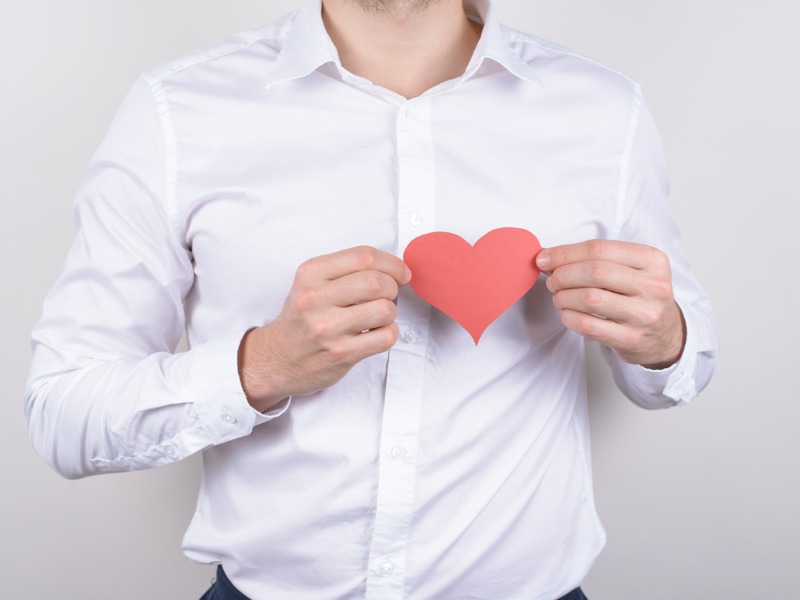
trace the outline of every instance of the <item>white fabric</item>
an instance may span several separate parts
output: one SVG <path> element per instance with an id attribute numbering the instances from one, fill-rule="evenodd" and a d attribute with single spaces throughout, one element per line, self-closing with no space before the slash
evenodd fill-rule
<path id="1" fill-rule="evenodd" d="M 297 13 L 259 31 L 245 33 L 144 75 L 129 94 L 81 183 L 76 203 L 77 235 L 61 277 L 50 293 L 33 336 L 34 356 L 26 406 L 32 441 L 55 469 L 69 477 L 155 467 L 204 450 L 204 475 L 196 513 L 185 539 L 185 553 L 194 560 L 222 564 L 236 586 L 253 599 L 499 599 L 552 600 L 580 584 L 606 540 L 593 503 L 582 338 L 564 329 L 542 281 L 486 330 L 477 347 L 465 330 L 403 288 L 397 303 L 401 339 L 391 351 L 365 360 L 337 385 L 313 396 L 292 398 L 264 416 L 249 407 L 237 378 L 237 347 L 244 332 L 278 315 L 298 264 L 311 257 L 364 243 L 399 255 L 415 236 L 437 230 L 455 232 L 472 243 L 494 227 L 529 228 L 546 247 L 596 238 L 620 238 L 657 246 L 671 255 L 675 289 L 689 329 L 686 350 L 679 364 L 658 373 L 609 358 L 621 389 L 643 407 L 664 407 L 687 401 L 709 381 L 716 352 L 716 335 L 708 301 L 690 273 L 665 202 L 667 187 L 658 135 L 634 81 L 564 49 L 498 25 L 484 1 L 473 7 L 485 30 L 467 73 L 410 101 L 343 70 L 321 21 L 319 0 L 314 0 Z M 191 350 L 172 353 L 185 327 Z"/>

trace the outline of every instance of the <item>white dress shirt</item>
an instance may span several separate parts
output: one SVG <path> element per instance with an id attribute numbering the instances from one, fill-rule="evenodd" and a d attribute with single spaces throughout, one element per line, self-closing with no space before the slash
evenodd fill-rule
<path id="1" fill-rule="evenodd" d="M 183 550 L 194 561 L 222 564 L 234 584 L 253 600 L 416 599 L 552 600 L 581 584 L 606 539 L 593 502 L 583 338 L 565 329 L 542 280 L 486 330 L 477 346 L 465 330 L 404 287 L 397 302 L 400 339 L 391 351 L 366 359 L 329 390 L 286 401 L 265 415 L 250 408 L 237 374 L 237 349 L 244 332 L 278 316 L 298 265 L 308 258 L 363 244 L 401 256 L 412 238 L 433 231 L 452 231 L 471 243 L 497 227 L 522 227 L 535 233 L 545 247 L 597 238 L 626 239 L 662 248 L 672 259 L 675 293 L 686 319 L 688 340 L 680 363 L 661 372 L 623 363 L 607 352 L 617 383 L 633 401 L 648 408 L 688 402 L 710 379 L 716 353 L 716 334 L 708 300 L 691 274 L 665 201 L 667 190 L 660 140 L 635 81 L 560 47 L 498 25 L 486 0 L 469 7 L 485 29 L 465 74 L 409 101 L 344 70 L 320 19 L 320 0 L 312 0 L 303 9 L 263 29 L 242 34 L 145 74 L 133 87 L 82 181 L 76 200 L 77 237 L 33 335 L 34 356 L 26 407 L 33 444 L 56 470 L 68 477 L 156 467 L 203 451 L 203 482 Z M 184 329 L 191 349 L 174 353 Z"/>

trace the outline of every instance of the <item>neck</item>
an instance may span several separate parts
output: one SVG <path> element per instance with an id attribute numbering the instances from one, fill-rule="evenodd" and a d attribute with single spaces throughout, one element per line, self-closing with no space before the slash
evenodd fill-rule
<path id="1" fill-rule="evenodd" d="M 481 26 L 466 18 L 461 0 L 432 0 L 428 2 L 405 0 L 323 0 L 322 16 L 326 29 L 338 51 L 342 66 L 349 71 L 367 79 L 376 85 L 389 89 L 407 98 L 416 97 L 442 82 L 459 77 L 464 73 L 480 37 Z"/>

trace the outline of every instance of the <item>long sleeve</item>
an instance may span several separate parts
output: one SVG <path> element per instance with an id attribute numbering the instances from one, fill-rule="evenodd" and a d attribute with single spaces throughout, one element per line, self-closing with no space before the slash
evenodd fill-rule
<path id="1" fill-rule="evenodd" d="M 646 408 L 663 408 L 686 403 L 706 387 L 713 373 L 718 353 L 718 333 L 709 298 L 696 280 L 681 246 L 678 227 L 667 206 L 668 187 L 661 140 L 652 117 L 643 102 L 637 85 L 632 114 L 630 135 L 622 157 L 617 221 L 613 237 L 657 247 L 669 255 L 672 270 L 674 295 L 685 317 L 687 336 L 684 351 L 679 362 L 667 369 L 656 371 L 626 363 L 618 358 L 610 349 L 603 347 L 603 353 L 610 365 L 617 385 L 632 401 Z"/>
<path id="2" fill-rule="evenodd" d="M 110 132 L 89 165 L 76 196 L 76 236 L 61 275 L 45 301 L 43 315 L 32 335 L 33 359 L 26 395 L 26 411 L 32 443 L 53 468 L 69 479 L 104 472 L 142 469 L 178 460 L 211 445 L 248 435 L 254 425 L 269 419 L 253 410 L 247 402 L 238 379 L 237 353 L 240 336 L 199 345 L 184 353 L 173 353 L 184 328 L 183 300 L 193 284 L 192 255 L 176 234 L 168 202 L 172 159 L 163 119 L 150 84 L 143 79 L 134 86 L 114 120 Z"/>

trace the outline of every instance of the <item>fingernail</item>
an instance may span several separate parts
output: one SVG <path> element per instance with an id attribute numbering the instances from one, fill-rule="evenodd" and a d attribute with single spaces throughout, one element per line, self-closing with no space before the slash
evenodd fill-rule
<path id="1" fill-rule="evenodd" d="M 537 255 L 536 260 L 536 264 L 538 268 L 542 269 L 546 269 L 549 265 L 551 261 L 549 254 L 548 254 L 543 251 Z"/>
<path id="2" fill-rule="evenodd" d="M 406 283 L 410 282 L 412 275 L 412 274 L 409 268 L 406 265 L 405 272 L 405 281 Z"/>

